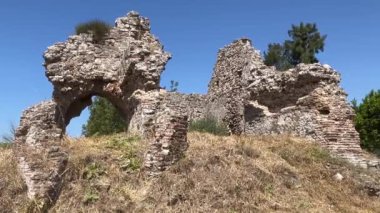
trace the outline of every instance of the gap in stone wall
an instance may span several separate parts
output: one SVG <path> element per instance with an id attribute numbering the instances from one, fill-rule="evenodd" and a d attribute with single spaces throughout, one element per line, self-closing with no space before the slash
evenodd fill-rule
<path id="1" fill-rule="evenodd" d="M 90 115 L 89 108 L 87 107 L 81 112 L 80 116 L 72 118 L 69 124 L 66 128 L 66 134 L 71 137 L 78 137 L 82 136 L 82 127 L 87 121 Z"/>
<path id="2" fill-rule="evenodd" d="M 89 106 L 85 107 L 86 108 L 82 110 L 79 116 L 75 117 L 74 117 L 70 120 L 68 125 L 66 127 L 66 134 L 71 137 L 79 137 L 84 136 L 83 133 L 83 126 L 88 123 L 87 122 L 90 117 L 90 108 L 92 104 Z M 95 101 L 95 99 L 101 97 L 99 96 L 93 96 L 91 97 L 92 103 Z M 122 116 L 123 115 L 119 114 L 120 118 L 122 118 Z M 110 101 L 108 102 L 110 103 L 115 107 Z"/>

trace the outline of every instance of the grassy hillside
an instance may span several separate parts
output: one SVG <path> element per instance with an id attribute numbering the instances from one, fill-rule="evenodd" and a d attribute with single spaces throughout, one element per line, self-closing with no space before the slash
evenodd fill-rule
<path id="1" fill-rule="evenodd" d="M 67 148 L 70 153 L 69 165 L 65 173 L 65 179 L 61 196 L 50 212 L 250 212 L 380 212 L 380 198 L 369 196 L 363 179 L 380 182 L 379 175 L 353 167 L 338 159 L 333 158 L 325 151 L 313 144 L 299 139 L 286 136 L 266 137 L 257 137 L 213 136 L 208 133 L 189 133 L 190 146 L 184 159 L 157 178 L 151 179 L 144 177 L 141 171 L 143 154 L 146 142 L 135 136 L 121 134 L 112 136 L 86 139 L 67 139 Z M 0 148 L 0 211 L 11 212 L 18 208 L 21 212 L 35 210 L 39 206 L 26 200 L 26 189 L 17 170 L 10 148 Z M 344 178 L 340 181 L 333 179 L 336 173 L 342 174 Z"/>

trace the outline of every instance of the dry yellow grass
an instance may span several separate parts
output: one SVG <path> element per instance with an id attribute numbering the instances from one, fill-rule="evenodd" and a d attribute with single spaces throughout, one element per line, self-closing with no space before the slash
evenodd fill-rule
<path id="1" fill-rule="evenodd" d="M 202 133 L 191 132 L 189 136 L 190 145 L 185 157 L 168 171 L 156 178 L 150 179 L 144 177 L 141 171 L 141 161 L 145 148 L 145 142 L 134 136 L 120 134 L 108 137 L 68 140 L 67 147 L 70 153 L 70 157 L 61 196 L 50 212 L 247 212 L 380 212 L 380 198 L 368 196 L 361 179 L 364 175 L 380 182 L 379 175 L 353 167 L 338 159 L 333 158 L 325 151 L 313 144 L 300 139 L 284 136 L 263 137 L 259 136 L 238 136 L 223 137 Z M 1 191 L 0 208 L 10 212 L 20 206 L 14 200 L 25 202 L 25 188 L 18 174 L 9 149 L 0 150 L 0 183 Z M 338 172 L 344 176 L 343 181 L 337 181 L 332 177 Z M 7 185 L 1 185 L 5 181 Z"/>
<path id="2" fill-rule="evenodd" d="M 0 147 L 0 212 L 10 212 L 17 208 L 22 209 L 27 205 L 28 201 L 26 195 L 26 191 L 27 189 L 19 173 L 18 173 L 16 161 L 14 157 L 12 152 L 11 147 Z"/>

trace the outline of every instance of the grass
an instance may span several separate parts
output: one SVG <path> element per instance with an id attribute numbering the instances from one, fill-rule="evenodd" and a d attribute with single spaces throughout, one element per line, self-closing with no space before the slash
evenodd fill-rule
<path id="1" fill-rule="evenodd" d="M 10 149 L 12 145 L 12 143 L 6 142 L 1 142 L 0 140 L 0 149 Z"/>
<path id="2" fill-rule="evenodd" d="M 14 124 L 10 124 L 10 127 L 8 133 L 5 134 L 1 137 L 0 142 L 0 149 L 3 148 L 11 148 L 12 144 L 14 140 L 14 136 L 16 131 L 16 128 Z"/>
<path id="3" fill-rule="evenodd" d="M 216 118 L 212 117 L 207 117 L 205 118 L 193 121 L 190 122 L 189 127 L 189 131 L 195 131 L 199 132 L 210 133 L 216 135 L 225 136 L 229 135 L 229 130 L 226 124 L 217 120 Z"/>
<path id="4" fill-rule="evenodd" d="M 324 150 L 314 144 L 301 139 L 284 136 L 238 136 L 217 136 L 206 133 L 191 132 L 188 136 L 190 144 L 185 157 L 157 178 L 146 178 L 143 174 L 141 164 L 147 141 L 132 135 L 121 134 L 93 138 L 67 139 L 67 148 L 71 152 L 61 195 L 51 212 L 219 212 L 375 212 L 380 208 L 379 198 L 369 196 L 363 186 L 362 176 L 368 176 L 380 183 L 380 175 L 356 168 L 343 161 L 332 157 Z M 7 212 L 11 212 L 27 206 L 26 189 L 17 171 L 10 149 L 0 149 L 0 208 Z M 332 177 L 338 172 L 344 176 L 343 180 L 338 182 Z"/>
<path id="5" fill-rule="evenodd" d="M 0 207 L 0 211 L 7 212 L 12 212 L 17 209 L 27 209 L 29 205 L 29 202 L 26 196 L 26 192 L 27 188 L 22 179 L 20 174 L 18 172 L 16 160 L 9 145 L 8 146 L 0 148 Z"/>

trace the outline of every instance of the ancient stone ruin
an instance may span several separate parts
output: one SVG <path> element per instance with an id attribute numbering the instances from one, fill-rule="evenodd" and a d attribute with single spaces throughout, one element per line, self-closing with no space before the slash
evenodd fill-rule
<path id="1" fill-rule="evenodd" d="M 335 154 L 365 167 L 379 167 L 379 161 L 371 161 L 364 154 L 359 145 L 359 138 L 352 121 L 354 114 L 346 99 L 347 94 L 339 87 L 340 75 L 328 65 L 314 64 L 301 64 L 287 71 L 280 72 L 264 64 L 259 53 L 253 48 L 250 39 L 240 39 L 220 50 L 207 95 L 185 94 L 167 92 L 159 87 L 160 76 L 170 56 L 155 37 L 150 32 L 149 20 L 131 11 L 126 17 L 118 18 L 103 43 L 93 43 L 91 35 L 83 34 L 72 36 L 65 42 L 56 44 L 48 48 L 44 55 L 47 79 L 54 85 L 53 100 L 42 102 L 24 111 L 20 124 L 16 132 L 15 153 L 19 161 L 19 166 L 28 188 L 28 196 L 32 199 L 40 199 L 47 203 L 54 201 L 58 195 L 68 156 L 62 145 L 66 127 L 72 118 L 79 115 L 84 108 L 90 105 L 92 96 L 100 96 L 109 100 L 120 112 L 129 127 L 129 131 L 138 132 L 150 141 L 144 164 L 147 175 L 157 175 L 181 158 L 188 146 L 187 139 L 187 126 L 189 121 L 212 115 L 219 120 L 227 123 L 232 134 L 291 134 L 308 138 L 319 143 Z"/>
<path id="2" fill-rule="evenodd" d="M 163 170 L 173 162 L 180 158 L 181 153 L 187 148 L 187 118 L 185 114 L 177 113 L 176 108 L 168 105 L 160 106 L 158 99 L 164 92 L 159 90 L 159 84 L 160 76 L 166 63 L 170 58 L 170 54 L 164 52 L 161 44 L 150 32 L 149 20 L 140 16 L 135 12 L 131 12 L 125 17 L 117 19 L 115 26 L 105 39 L 103 44 L 93 43 L 91 35 L 84 34 L 72 36 L 64 43 L 58 43 L 48 48 L 44 55 L 47 79 L 54 85 L 53 100 L 43 102 L 28 109 L 22 115 L 20 125 L 16 131 L 15 152 L 19 160 L 20 169 L 28 187 L 28 196 L 33 199 L 41 199 L 48 203 L 56 198 L 59 192 L 61 176 L 64 171 L 68 156 L 61 146 L 66 127 L 72 118 L 79 115 L 84 108 L 90 105 L 92 96 L 102 96 L 109 100 L 119 111 L 127 123 L 134 119 L 133 127 L 151 139 L 151 148 L 147 151 L 145 165 L 149 175 Z M 163 109 L 153 115 L 151 107 L 156 110 Z M 151 95 L 148 91 L 154 91 Z"/>
<path id="3" fill-rule="evenodd" d="M 293 69 L 282 72 L 276 71 L 273 67 L 269 67 L 264 64 L 258 52 L 252 48 L 251 42 L 246 39 L 240 39 L 220 50 L 213 76 L 209 86 L 208 101 L 212 105 L 218 105 L 211 107 L 221 109 L 218 113 L 228 124 L 232 132 L 236 134 L 282 134 L 287 133 L 312 139 L 316 141 L 334 153 L 355 163 L 366 167 L 368 162 L 361 157 L 362 153 L 359 136 L 353 125 L 354 111 L 347 102 L 346 93 L 339 87 L 340 75 L 328 65 L 314 64 L 300 64 Z"/>

